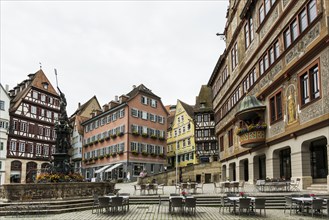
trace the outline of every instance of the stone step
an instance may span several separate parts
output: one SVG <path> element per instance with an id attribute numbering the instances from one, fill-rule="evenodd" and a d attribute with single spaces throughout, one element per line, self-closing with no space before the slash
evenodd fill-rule
<path id="1" fill-rule="evenodd" d="M 52 201 L 32 202 L 24 202 L 2 203 L 0 205 L 0 216 L 9 215 L 9 216 L 28 215 L 58 214 L 60 213 L 69 212 L 88 210 L 92 209 L 93 203 L 93 198 L 85 198 L 87 199 L 73 200 Z M 284 195 L 260 195 L 256 197 L 261 197 L 266 198 L 266 207 L 269 209 L 283 209 L 285 205 L 285 200 Z M 159 204 L 159 196 L 131 196 L 129 201 L 131 205 Z M 195 196 L 197 199 L 197 206 L 205 206 L 220 207 L 220 196 Z M 161 204 L 166 205 L 170 202 L 168 196 L 161 196 Z M 322 196 L 328 198 L 329 196 L 328 194 Z"/>

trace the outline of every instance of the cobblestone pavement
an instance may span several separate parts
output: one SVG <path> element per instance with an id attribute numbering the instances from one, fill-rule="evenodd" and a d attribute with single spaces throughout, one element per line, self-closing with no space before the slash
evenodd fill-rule
<path id="1" fill-rule="evenodd" d="M 65 220 L 86 219 L 90 220 L 95 219 L 107 219 L 120 220 L 124 219 L 131 220 L 129 219 L 152 220 L 166 220 L 195 219 L 210 220 L 225 219 L 229 220 L 238 219 L 281 219 L 296 219 L 300 220 L 315 219 L 321 219 L 321 215 L 314 218 L 312 218 L 311 215 L 305 216 L 293 213 L 290 216 L 288 210 L 285 214 L 283 210 L 266 210 L 266 217 L 262 212 L 261 216 L 258 211 L 256 214 L 248 215 L 244 213 L 239 216 L 228 212 L 226 209 L 224 213 L 219 213 L 219 209 L 214 207 L 197 207 L 196 216 L 190 215 L 177 213 L 173 214 L 168 213 L 168 205 L 162 205 L 158 211 L 159 205 L 131 205 L 130 209 L 127 213 L 117 214 L 116 215 L 110 214 L 92 214 L 91 210 L 67 213 L 60 214 L 56 215 L 38 216 L 7 217 L 1 217 L 0 219 L 33 219 L 40 220 L 44 219 L 55 220 Z M 325 212 L 325 215 L 322 219 L 328 219 Z"/>

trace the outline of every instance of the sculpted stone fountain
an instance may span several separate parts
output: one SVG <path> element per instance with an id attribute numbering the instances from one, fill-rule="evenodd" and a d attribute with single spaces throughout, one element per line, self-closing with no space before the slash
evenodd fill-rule
<path id="1" fill-rule="evenodd" d="M 56 144 L 55 153 L 52 154 L 53 158 L 52 162 L 47 170 L 41 173 L 37 178 L 37 183 L 19 184 L 5 184 L 0 187 L 0 196 L 4 201 L 44 200 L 69 199 L 74 199 L 90 197 L 95 193 L 101 195 L 114 192 L 115 183 L 106 182 L 85 182 L 80 174 L 73 172 L 73 167 L 70 163 L 70 156 L 68 152 L 71 147 L 70 142 L 71 129 L 69 123 L 66 110 L 67 102 L 64 94 L 58 88 L 60 95 L 60 112 L 59 121 L 56 123 L 55 128 L 57 136 L 56 139 Z"/>

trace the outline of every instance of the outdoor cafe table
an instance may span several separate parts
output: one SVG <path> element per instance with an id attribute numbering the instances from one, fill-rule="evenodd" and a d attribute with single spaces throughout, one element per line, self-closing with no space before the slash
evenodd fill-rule
<path id="1" fill-rule="evenodd" d="M 235 197 L 227 197 L 229 201 L 230 200 L 233 204 L 233 213 L 236 214 L 236 204 L 239 200 L 241 198 L 245 198 L 243 197 L 233 196 Z M 246 198 L 250 198 L 252 203 L 253 202 L 255 201 L 255 197 L 244 197 Z"/>
<path id="2" fill-rule="evenodd" d="M 311 204 L 314 199 L 315 198 L 311 197 L 292 197 L 292 200 L 297 201 L 299 202 L 300 206 L 300 210 L 303 214 L 304 210 L 306 204 Z M 328 202 L 327 199 L 324 199 L 324 202 Z M 317 197 L 315 199 L 323 199 L 318 197 Z M 309 210 L 307 207 L 307 214 Z"/>
<path id="3" fill-rule="evenodd" d="M 171 209 L 171 202 L 172 198 L 182 198 L 182 202 L 184 203 L 185 202 L 185 198 L 193 198 L 193 196 L 169 196 L 169 210 L 170 214 L 172 210 Z"/>

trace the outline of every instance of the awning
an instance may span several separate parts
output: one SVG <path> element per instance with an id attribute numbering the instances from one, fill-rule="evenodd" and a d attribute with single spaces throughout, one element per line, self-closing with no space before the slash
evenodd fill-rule
<path id="1" fill-rule="evenodd" d="M 95 171 L 95 173 L 100 173 L 112 166 L 113 165 L 107 165 Z"/>
<path id="2" fill-rule="evenodd" d="M 122 163 L 118 163 L 114 165 L 105 171 L 106 172 L 110 172 L 114 169 L 122 165 Z"/>

